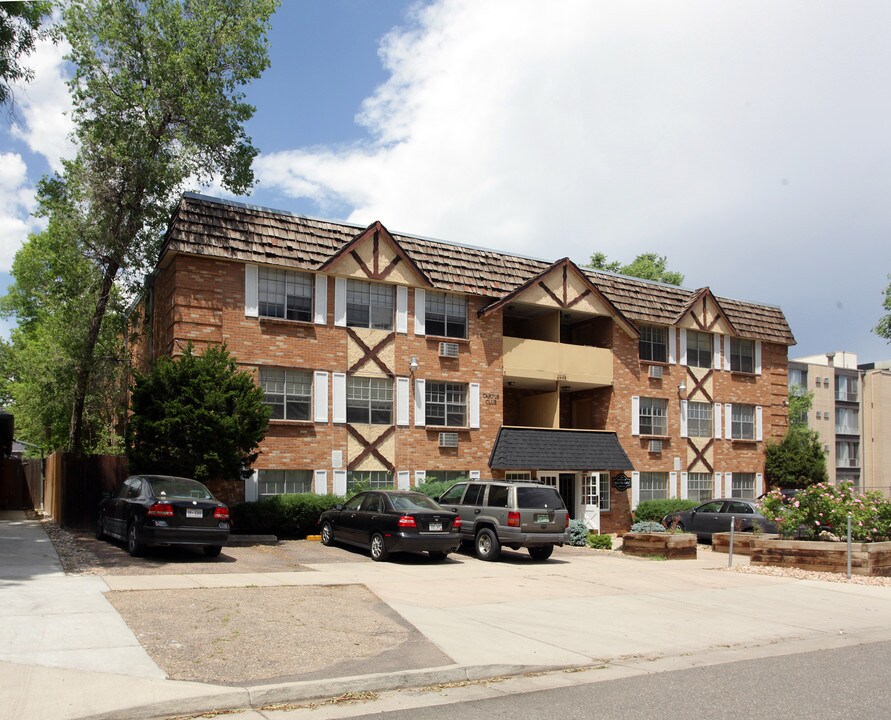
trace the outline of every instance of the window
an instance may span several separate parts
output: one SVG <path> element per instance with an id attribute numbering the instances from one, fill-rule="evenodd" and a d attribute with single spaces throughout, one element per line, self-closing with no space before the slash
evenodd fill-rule
<path id="1" fill-rule="evenodd" d="M 260 368 L 259 374 L 260 386 L 264 393 L 264 403 L 271 408 L 270 419 L 299 420 L 310 420 L 312 377 L 310 372 L 275 368 Z"/>
<path id="2" fill-rule="evenodd" d="M 427 292 L 425 299 L 425 330 L 428 335 L 456 338 L 467 338 L 467 302 L 465 297 L 444 293 Z"/>
<path id="3" fill-rule="evenodd" d="M 662 472 L 640 472 L 640 501 L 663 499 L 668 499 L 668 473 Z"/>
<path id="4" fill-rule="evenodd" d="M 714 433 L 713 418 L 712 414 L 714 406 L 710 403 L 688 401 L 687 406 L 687 421 L 688 437 L 712 437 Z"/>
<path id="5" fill-rule="evenodd" d="M 463 500 L 463 505 L 481 505 L 485 491 L 486 486 L 482 484 L 470 484 L 468 487 Z"/>
<path id="6" fill-rule="evenodd" d="M 425 405 L 426 423 L 433 426 L 466 427 L 467 423 L 467 385 L 459 383 L 433 382 L 428 380 L 425 384 Z"/>
<path id="7" fill-rule="evenodd" d="M 667 436 L 667 407 L 668 401 L 664 399 L 648 398 L 641 397 L 640 400 L 640 435 L 648 435 Z"/>
<path id="8" fill-rule="evenodd" d="M 510 481 L 531 481 L 531 471 L 509 471 L 505 473 L 505 478 Z M 544 484 L 556 485 L 556 478 L 553 478 L 553 482 L 547 483 L 546 481 Z"/>
<path id="9" fill-rule="evenodd" d="M 798 369 L 790 368 L 788 372 L 788 376 L 789 392 L 797 396 L 804 396 L 807 392 L 807 371 L 803 369 Z"/>
<path id="10" fill-rule="evenodd" d="M 698 502 L 704 501 L 710 499 L 713 495 L 713 479 L 711 474 L 707 473 L 694 473 L 690 472 L 688 476 L 687 491 L 688 499 Z"/>
<path id="11" fill-rule="evenodd" d="M 313 470 L 260 470 L 258 472 L 258 492 L 259 496 L 277 495 L 295 493 L 312 493 Z"/>
<path id="12" fill-rule="evenodd" d="M 611 486 L 609 473 L 600 473 L 599 488 L 600 510 L 605 512 L 610 511 L 610 488 Z"/>
<path id="13" fill-rule="evenodd" d="M 836 400 L 847 402 L 858 402 L 858 378 L 853 376 L 840 375 L 836 377 Z"/>
<path id="14" fill-rule="evenodd" d="M 375 489 L 381 488 L 388 489 L 393 487 L 393 473 L 386 471 L 349 471 L 347 479 L 347 492 L 352 493 L 360 490 Z"/>
<path id="15" fill-rule="evenodd" d="M 738 338 L 731 338 L 730 343 L 730 370 L 736 372 L 751 373 L 755 373 L 755 345 L 754 340 Z"/>
<path id="16" fill-rule="evenodd" d="M 597 474 L 583 476 L 582 485 L 582 503 L 589 506 L 599 504 L 598 490 L 599 490 L 598 476 Z"/>
<path id="17" fill-rule="evenodd" d="M 686 343 L 687 349 L 687 364 L 692 367 L 711 368 L 713 363 L 713 339 L 711 334 L 688 330 L 686 334 L 687 339 Z"/>
<path id="18" fill-rule="evenodd" d="M 836 433 L 851 435 L 855 435 L 859 434 L 859 413 L 858 409 L 850 408 L 839 408 L 836 408 Z"/>
<path id="19" fill-rule="evenodd" d="M 387 330 L 392 330 L 393 326 L 394 290 L 392 286 L 350 279 L 347 283 L 347 326 Z"/>
<path id="20" fill-rule="evenodd" d="M 392 424 L 393 402 L 393 380 L 388 378 L 375 378 L 348 376 L 347 381 L 347 423 L 382 424 Z"/>
<path id="21" fill-rule="evenodd" d="M 312 306 L 313 280 L 312 274 L 265 268 L 258 268 L 258 295 L 260 316 L 311 322 Z"/>
<path id="22" fill-rule="evenodd" d="M 732 473 L 732 486 L 731 491 L 733 497 L 751 499 L 755 498 L 755 473 Z"/>
<path id="23" fill-rule="evenodd" d="M 859 454 L 859 442 L 855 441 L 836 441 L 836 467 L 841 468 L 860 467 Z"/>
<path id="24" fill-rule="evenodd" d="M 510 488 L 505 485 L 494 485 L 489 485 L 489 489 L 487 499 L 487 506 L 492 507 L 500 507 L 504 508 L 508 507 L 508 504 Z"/>
<path id="25" fill-rule="evenodd" d="M 459 504 L 467 486 L 466 482 L 454 486 L 448 490 L 441 496 L 440 501 L 441 504 Z"/>
<path id="26" fill-rule="evenodd" d="M 755 440 L 755 406 L 751 405 L 737 404 L 733 404 L 731 414 L 731 438 L 735 440 Z"/>
<path id="27" fill-rule="evenodd" d="M 469 471 L 465 470 L 427 470 L 425 476 L 424 482 L 435 482 L 452 483 L 460 481 L 467 480 L 469 476 Z"/>
<path id="28" fill-rule="evenodd" d="M 667 336 L 668 328 L 648 325 L 643 325 L 640 329 L 639 354 L 641 360 L 645 360 L 657 362 L 667 362 Z"/>

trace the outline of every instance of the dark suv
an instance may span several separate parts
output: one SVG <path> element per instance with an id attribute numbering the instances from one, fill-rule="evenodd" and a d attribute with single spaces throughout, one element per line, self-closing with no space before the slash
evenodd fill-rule
<path id="1" fill-rule="evenodd" d="M 462 522 L 462 540 L 474 543 L 476 555 L 480 560 L 495 561 L 500 555 L 502 546 L 517 550 L 525 546 L 534 560 L 547 560 L 556 544 L 561 546 L 569 541 L 569 515 L 562 498 L 556 488 L 538 483 L 489 480 L 475 480 L 454 485 L 438 498 L 438 502 L 446 509 L 459 514 Z"/>

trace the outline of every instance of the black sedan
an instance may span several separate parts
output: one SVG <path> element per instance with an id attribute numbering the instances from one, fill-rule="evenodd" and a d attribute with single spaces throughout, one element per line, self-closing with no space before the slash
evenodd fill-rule
<path id="1" fill-rule="evenodd" d="M 206 557 L 218 557 L 229 536 L 229 510 L 225 504 L 216 500 L 208 489 L 201 483 L 192 479 L 170 476 L 141 475 L 128 477 L 115 495 L 105 498 L 100 504 L 95 537 L 101 539 L 110 536 L 126 542 L 129 553 L 134 556 L 141 556 L 149 545 L 181 545 L 202 546 Z"/>
<path id="2" fill-rule="evenodd" d="M 408 551 L 427 552 L 433 560 L 442 561 L 459 547 L 461 522 L 457 514 L 444 509 L 429 497 L 418 492 L 381 490 L 363 492 L 323 513 L 320 518 L 322 543 L 327 546 L 337 541 L 369 549 L 372 560 L 385 561 L 391 552 Z"/>
<path id="3" fill-rule="evenodd" d="M 690 510 L 670 513 L 663 518 L 662 525 L 697 534 L 699 540 L 710 540 L 713 533 L 730 531 L 731 520 L 734 524 L 734 531 L 745 532 L 753 532 L 756 525 L 765 533 L 777 533 L 776 526 L 761 515 L 754 500 L 735 498 L 720 498 L 711 500 Z"/>

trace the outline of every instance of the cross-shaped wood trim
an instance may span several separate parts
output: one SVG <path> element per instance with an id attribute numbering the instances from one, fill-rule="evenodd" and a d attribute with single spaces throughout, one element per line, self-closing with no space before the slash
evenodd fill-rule
<path id="1" fill-rule="evenodd" d="M 368 440 L 351 425 L 347 425 L 347 430 L 364 448 L 360 454 L 354 459 L 348 463 L 348 470 L 355 470 L 358 465 L 369 455 L 373 455 L 389 472 L 394 472 L 394 465 L 387 460 L 380 452 L 377 448 L 388 438 L 395 432 L 395 426 L 391 426 L 375 440 L 373 442 Z"/>
<path id="2" fill-rule="evenodd" d="M 378 353 L 388 344 L 392 341 L 395 336 L 394 334 L 389 334 L 371 349 L 358 335 L 353 328 L 347 328 L 347 332 L 350 338 L 355 341 L 364 354 L 362 358 L 355 363 L 347 370 L 347 374 L 352 374 L 370 359 L 374 361 L 381 370 L 389 377 L 393 377 L 395 375 L 378 356 Z"/>
<path id="3" fill-rule="evenodd" d="M 711 396 L 705 388 L 704 383 L 713 375 L 713 370 L 709 369 L 700 381 L 693 372 L 688 367 L 687 371 L 687 375 L 692 381 L 694 386 L 693 389 L 688 391 L 687 396 L 688 400 L 698 389 L 703 394 L 708 402 L 714 404 L 714 402 Z"/>
<path id="4" fill-rule="evenodd" d="M 713 474 L 714 471 L 712 465 L 705 459 L 705 453 L 711 448 L 714 443 L 714 438 L 711 438 L 701 450 L 694 444 L 692 439 L 688 438 L 688 446 L 693 452 L 695 456 L 694 460 L 688 466 L 690 467 L 694 466 L 697 462 L 701 462 L 709 472 Z"/>

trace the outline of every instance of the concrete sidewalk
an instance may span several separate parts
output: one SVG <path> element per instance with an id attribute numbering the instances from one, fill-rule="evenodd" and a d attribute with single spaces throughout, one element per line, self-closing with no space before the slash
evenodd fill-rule
<path id="1" fill-rule="evenodd" d="M 510 562 L 484 563 L 462 555 L 443 564 L 329 563 L 309 566 L 313 572 L 83 577 L 65 577 L 40 523 L 0 513 L 0 698 L 0 718 L 160 717 L 218 709 L 245 708 L 331 696 L 358 690 L 383 690 L 571 666 L 609 665 L 631 674 L 891 639 L 891 588 L 807 581 L 723 572 L 728 556 L 704 553 L 700 560 L 659 562 L 587 552 L 557 552 L 549 563 Z M 104 591 L 210 587 L 357 584 L 364 584 L 454 660 L 450 666 L 412 671 L 239 688 L 167 680 L 104 597 Z"/>

